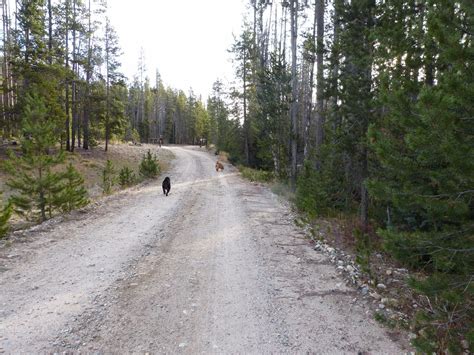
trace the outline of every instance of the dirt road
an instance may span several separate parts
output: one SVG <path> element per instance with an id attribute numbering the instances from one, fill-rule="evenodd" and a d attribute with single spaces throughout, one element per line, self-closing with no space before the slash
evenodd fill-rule
<path id="1" fill-rule="evenodd" d="M 164 197 L 161 191 L 161 181 L 116 195 L 83 213 L 76 213 L 62 222 L 40 227 L 27 233 L 28 242 L 14 244 L 0 251 L 0 353 L 46 353 L 63 351 L 112 353 L 139 352 L 164 353 L 358 353 L 399 353 L 404 352 L 368 314 L 362 303 L 353 303 L 354 290 L 346 286 L 326 257 L 313 250 L 301 230 L 295 226 L 290 208 L 266 188 L 244 181 L 228 164 L 222 174 L 214 171 L 214 157 L 197 148 L 171 147 L 176 157 L 170 174 L 172 185 L 170 196 Z"/>

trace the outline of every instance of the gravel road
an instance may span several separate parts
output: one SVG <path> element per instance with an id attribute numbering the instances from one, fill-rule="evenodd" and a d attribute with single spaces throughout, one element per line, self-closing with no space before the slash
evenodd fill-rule
<path id="1" fill-rule="evenodd" d="M 405 351 L 372 317 L 365 303 L 354 301 L 358 294 L 346 284 L 326 257 L 313 249 L 301 229 L 294 225 L 294 216 L 289 206 L 266 187 L 244 181 L 233 167 L 226 165 L 224 172 L 214 171 L 215 157 L 194 147 L 169 147 L 176 156 L 170 173 L 172 187 L 168 198 L 161 193 L 161 180 L 110 197 L 82 212 L 77 212 L 61 221 L 47 223 L 25 233 L 25 237 L 0 250 L 0 353 L 49 353 L 58 352 L 131 353 L 374 353 L 397 354 Z"/>

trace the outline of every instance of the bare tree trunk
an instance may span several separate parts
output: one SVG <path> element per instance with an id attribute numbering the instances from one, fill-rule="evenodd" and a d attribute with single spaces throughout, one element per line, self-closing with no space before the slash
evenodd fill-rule
<path id="1" fill-rule="evenodd" d="M 76 77 L 75 79 L 76 73 L 77 62 L 76 53 L 76 0 L 73 0 L 73 24 L 72 22 L 73 30 L 73 42 L 72 46 L 73 54 L 73 63 L 72 67 L 73 71 L 72 86 L 72 134 L 71 151 L 74 151 L 75 147 L 78 122 L 77 111 L 77 102 Z"/>
<path id="2" fill-rule="evenodd" d="M 52 41 L 53 43 L 52 29 L 53 25 L 52 24 L 52 7 L 51 0 L 48 0 L 48 4 L 47 8 L 48 12 L 48 61 L 51 66 L 52 62 Z"/>
<path id="3" fill-rule="evenodd" d="M 247 62 L 246 48 L 244 48 L 243 71 L 243 108 L 244 126 L 245 144 L 244 148 L 245 152 L 246 164 L 249 165 L 250 163 L 250 158 L 249 137 L 250 131 L 247 113 L 247 69 L 246 60 Z"/>
<path id="4" fill-rule="evenodd" d="M 368 226 L 368 219 L 369 197 L 366 184 L 369 177 L 368 164 L 368 152 L 366 138 L 363 138 L 363 145 L 361 157 L 361 182 L 360 191 L 361 195 L 360 212 L 360 220 L 363 230 L 367 232 Z M 376 6 L 375 0 L 371 0 L 368 4 L 369 10 L 367 21 L 367 26 L 370 31 L 374 27 L 373 10 Z M 368 87 L 364 91 L 370 94 L 372 90 L 371 86 L 372 80 L 372 59 L 366 70 L 366 76 L 365 81 Z M 367 44 L 371 60 L 373 55 L 373 45 L 368 38 L 367 40 Z M 362 121 L 364 132 L 367 132 L 368 126 L 368 119 L 367 117 Z"/>
<path id="5" fill-rule="evenodd" d="M 106 102 L 105 125 L 105 151 L 108 151 L 109 134 L 110 132 L 109 124 L 110 106 L 110 90 L 109 67 L 109 50 L 110 52 L 109 43 L 109 21 L 107 17 L 106 22 L 106 26 L 105 49 L 106 71 Z"/>
<path id="6" fill-rule="evenodd" d="M 2 5 L 3 33 L 3 75 L 2 79 L 3 79 L 2 85 L 3 89 L 2 100 L 2 105 L 3 133 L 5 137 L 10 136 L 11 132 L 10 111 L 11 108 L 10 103 L 11 88 L 10 87 L 9 52 L 9 23 L 7 3 L 5 0 Z"/>
<path id="7" fill-rule="evenodd" d="M 324 70 L 323 66 L 324 26 L 324 0 L 316 0 L 316 9 L 315 10 L 317 14 L 317 45 L 316 52 L 317 74 L 316 113 L 316 169 L 321 170 L 321 149 L 324 138 L 324 125 L 325 121 L 324 108 Z"/>
<path id="8" fill-rule="evenodd" d="M 313 104 L 312 100 L 313 96 L 314 74 L 314 65 L 315 61 L 312 52 L 311 56 L 309 80 L 309 89 L 304 126 L 304 158 L 306 161 L 309 157 L 309 133 L 311 122 L 313 108 Z M 312 31 L 312 40 L 315 41 L 316 39 L 316 28 L 318 9 L 315 5 L 313 24 Z"/>
<path id="9" fill-rule="evenodd" d="M 66 37 L 65 60 L 66 71 L 65 90 L 65 102 L 66 120 L 65 124 L 66 134 L 66 150 L 71 152 L 70 133 L 70 123 L 69 100 L 69 0 L 66 0 Z"/>
<path id="10" fill-rule="evenodd" d="M 340 125 L 340 116 L 338 110 L 338 97 L 339 87 L 338 89 L 339 81 L 339 50 L 334 48 L 338 46 L 340 25 L 339 20 L 339 13 L 338 15 L 339 8 L 338 1 L 342 0 L 336 0 L 335 5 L 334 16 L 333 21 L 333 51 L 332 56 L 333 66 L 331 74 L 332 95 L 331 100 L 331 106 L 333 113 L 334 117 L 333 130 L 335 131 Z"/>
<path id="11" fill-rule="evenodd" d="M 86 81 L 84 110 L 83 131 L 83 149 L 89 149 L 89 141 L 90 139 L 89 134 L 90 108 L 90 84 L 92 73 L 91 63 L 92 53 L 91 39 L 92 35 L 91 20 L 91 0 L 89 0 L 88 5 L 88 47 L 86 75 Z"/>
<path id="12" fill-rule="evenodd" d="M 291 31 L 291 50 L 292 54 L 291 67 L 292 94 L 290 110 L 291 128 L 291 136 L 290 140 L 291 152 L 291 157 L 290 162 L 291 166 L 290 173 L 290 184 L 292 189 L 296 189 L 297 159 L 297 115 L 298 81 L 296 68 L 297 64 L 297 40 L 298 22 L 297 24 L 298 16 L 298 0 L 291 0 L 290 3 Z"/>

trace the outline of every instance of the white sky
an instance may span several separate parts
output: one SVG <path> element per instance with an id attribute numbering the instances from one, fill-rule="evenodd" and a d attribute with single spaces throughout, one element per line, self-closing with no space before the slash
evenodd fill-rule
<path id="1" fill-rule="evenodd" d="M 211 91 L 212 83 L 218 78 L 232 79 L 233 72 L 230 60 L 231 56 L 227 51 L 233 42 L 233 33 L 237 36 L 241 29 L 246 0 L 108 0 L 110 21 L 118 33 L 121 47 L 124 54 L 121 58 L 123 72 L 131 80 L 137 71 L 140 48 L 143 47 L 146 62 L 147 74 L 153 85 L 155 80 L 155 70 L 158 69 L 165 85 L 188 92 L 191 86 L 196 95 L 202 94 L 204 101 Z"/>

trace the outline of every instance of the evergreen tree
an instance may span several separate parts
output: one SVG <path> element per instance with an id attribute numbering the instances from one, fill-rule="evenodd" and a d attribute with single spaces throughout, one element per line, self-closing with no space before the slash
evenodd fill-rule
<path id="1" fill-rule="evenodd" d="M 114 100 L 116 92 L 112 89 L 123 81 L 123 77 L 119 70 L 121 63 L 117 60 L 121 54 L 121 50 L 119 46 L 117 34 L 107 18 L 106 20 L 105 37 L 105 45 L 106 89 L 105 127 L 105 151 L 107 151 L 109 141 L 113 127 L 113 122 L 117 122 L 117 118 L 124 116 L 124 109 L 119 100 Z"/>
<path id="2" fill-rule="evenodd" d="M 48 119 L 46 106 L 41 98 L 35 95 L 29 95 L 26 99 L 25 116 L 23 122 L 23 137 L 21 141 L 22 154 L 17 156 L 11 151 L 5 165 L 12 177 L 8 180 L 7 185 L 17 192 L 11 198 L 15 211 L 21 214 L 31 214 L 35 216 L 39 213 L 42 221 L 47 220 L 46 212 L 60 190 L 59 186 L 62 175 L 52 169 L 64 160 L 64 156 L 61 152 L 53 153 L 56 140 L 55 133 L 55 123 Z"/>
<path id="3" fill-rule="evenodd" d="M 122 188 L 124 188 L 130 186 L 134 184 L 136 180 L 135 174 L 131 168 L 127 167 L 124 167 L 120 170 L 119 175 L 119 183 Z"/>
<path id="4" fill-rule="evenodd" d="M 434 42 L 437 53 L 433 72 L 424 70 L 425 79 L 421 83 L 413 80 L 413 62 L 396 60 L 406 54 L 406 48 L 395 47 L 386 61 L 397 63 L 395 67 L 386 66 L 382 74 L 381 99 L 387 113 L 380 122 L 372 126 L 370 133 L 373 148 L 381 165 L 380 173 L 370 182 L 372 195 L 391 209 L 391 221 L 379 233 L 384 237 L 387 250 L 396 257 L 412 267 L 430 272 L 426 278 L 411 280 L 412 287 L 429 298 L 430 304 L 418 314 L 416 321 L 417 339 L 413 342 L 422 352 L 439 352 L 462 353 L 462 340 L 468 340 L 470 351 L 474 351 L 474 285 L 472 281 L 474 266 L 474 152 L 474 131 L 471 119 L 474 115 L 474 76 L 468 60 L 474 57 L 473 37 L 468 35 L 474 23 L 474 4 L 466 0 L 456 4 L 441 0 L 428 2 L 426 30 L 424 42 Z M 417 63 L 420 68 L 425 63 Z"/>
<path id="5" fill-rule="evenodd" d="M 154 178 L 158 175 L 160 171 L 160 167 L 156 157 L 156 155 L 152 154 L 149 149 L 146 154 L 143 157 L 139 167 L 139 171 L 140 175 L 144 178 Z"/>
<path id="6" fill-rule="evenodd" d="M 0 239 L 2 239 L 8 232 L 10 227 L 8 223 L 12 213 L 12 206 L 10 201 L 8 201 L 6 205 L 2 207 L 2 209 L 0 213 Z"/>
<path id="7" fill-rule="evenodd" d="M 103 195 L 107 195 L 111 194 L 113 186 L 114 186 L 116 179 L 116 171 L 112 162 L 108 159 L 104 168 L 102 171 L 102 183 Z"/>
<path id="8" fill-rule="evenodd" d="M 72 210 L 80 208 L 88 204 L 90 202 L 87 198 L 87 191 L 84 186 L 84 179 L 76 169 L 70 163 L 66 170 L 62 175 L 62 182 L 61 191 L 57 197 L 55 202 L 61 211 L 66 212 L 71 212 Z"/>

